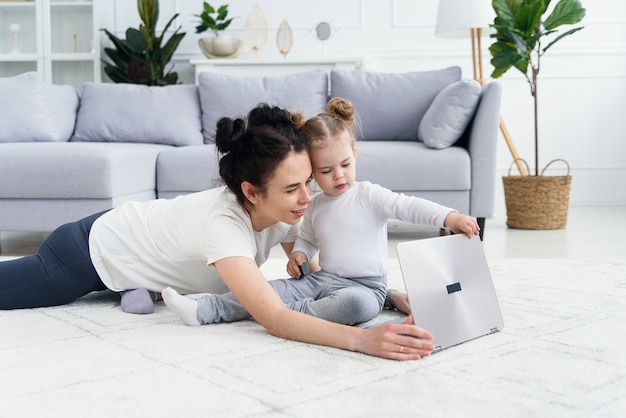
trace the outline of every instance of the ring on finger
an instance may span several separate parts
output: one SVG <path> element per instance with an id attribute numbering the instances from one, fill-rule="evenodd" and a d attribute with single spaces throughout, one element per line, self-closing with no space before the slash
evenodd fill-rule
<path id="1" fill-rule="evenodd" d="M 400 346 L 400 348 L 399 352 L 402 353 L 404 352 L 404 348 L 406 348 L 404 346 Z"/>

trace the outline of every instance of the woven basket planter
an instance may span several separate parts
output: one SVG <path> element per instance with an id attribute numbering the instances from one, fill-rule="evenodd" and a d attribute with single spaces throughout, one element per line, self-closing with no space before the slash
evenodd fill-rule
<path id="1" fill-rule="evenodd" d="M 546 230 L 562 229 L 566 228 L 571 184 L 570 167 L 566 160 L 556 159 L 547 164 L 539 176 L 511 176 L 509 171 L 509 176 L 503 176 L 503 180 L 507 215 L 507 226 L 515 229 Z M 563 161 L 567 166 L 567 176 L 544 176 L 545 170 L 555 161 Z"/>

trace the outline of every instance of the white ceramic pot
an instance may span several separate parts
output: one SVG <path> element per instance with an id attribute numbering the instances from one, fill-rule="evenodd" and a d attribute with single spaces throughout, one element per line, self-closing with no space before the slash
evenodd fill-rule
<path id="1" fill-rule="evenodd" d="M 212 51 L 214 55 L 219 56 L 228 56 L 233 54 L 235 50 L 235 44 L 230 36 L 220 36 L 211 38 L 212 46 Z"/>
<path id="2" fill-rule="evenodd" d="M 224 42 L 224 37 L 208 37 L 206 38 L 200 38 L 198 41 L 200 47 L 202 51 L 207 58 L 237 58 L 243 48 L 243 41 L 236 39 L 228 38 L 230 42 Z"/>

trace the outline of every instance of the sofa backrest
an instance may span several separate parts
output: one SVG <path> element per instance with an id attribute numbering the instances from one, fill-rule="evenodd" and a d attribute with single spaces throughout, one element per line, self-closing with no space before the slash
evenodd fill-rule
<path id="1" fill-rule="evenodd" d="M 82 89 L 76 127 L 72 141 L 91 142 L 127 142 L 160 144 L 180 146 L 202 144 L 201 113 L 197 85 L 187 85 L 150 86 L 134 84 L 84 83 Z"/>
<path id="2" fill-rule="evenodd" d="M 0 142 L 60 142 L 68 141 L 73 131 L 78 105 L 78 94 L 72 86 L 54 86 L 45 84 L 42 74 L 37 72 L 26 72 L 16 76 L 0 78 L 0 125 L 2 129 L 0 133 Z"/>
<path id="3" fill-rule="evenodd" d="M 58 128 L 59 134 L 59 141 L 64 142 L 70 139 L 74 131 L 76 121 L 76 117 L 80 101 L 77 91 L 72 86 L 66 85 L 56 85 L 46 84 L 45 90 L 49 108 Z"/>
<path id="4" fill-rule="evenodd" d="M 257 76 L 247 77 L 208 72 L 202 73 L 198 77 L 204 139 L 206 143 L 213 142 L 217 123 L 222 117 L 236 118 L 246 116 L 249 111 L 261 103 L 282 107 L 292 111 L 302 112 L 308 118 L 325 111 L 328 95 L 328 74 L 322 70 L 313 70 L 291 74 L 276 76 Z"/>
<path id="5" fill-rule="evenodd" d="M 383 73 L 344 69 L 334 69 L 330 76 L 330 87 L 331 97 L 342 97 L 352 102 L 359 117 L 362 125 L 361 140 L 396 140 L 409 141 L 418 139 L 418 128 L 421 120 L 436 96 L 442 89 L 451 83 L 461 80 L 461 68 L 456 66 L 440 70 L 404 73 Z"/>

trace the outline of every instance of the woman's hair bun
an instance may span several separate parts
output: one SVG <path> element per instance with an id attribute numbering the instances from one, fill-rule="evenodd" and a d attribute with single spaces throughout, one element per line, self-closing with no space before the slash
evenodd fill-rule
<path id="1" fill-rule="evenodd" d="M 244 120 L 240 118 L 234 119 L 223 117 L 217 123 L 217 128 L 215 138 L 215 142 L 219 152 L 222 153 L 229 153 L 240 146 L 239 141 L 245 129 L 246 125 Z"/>

